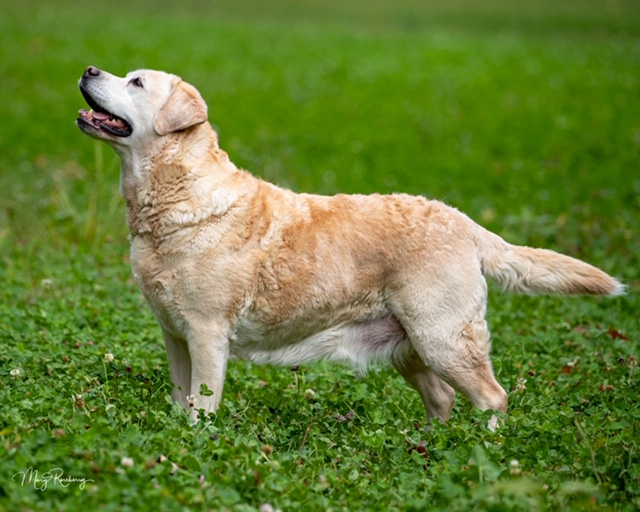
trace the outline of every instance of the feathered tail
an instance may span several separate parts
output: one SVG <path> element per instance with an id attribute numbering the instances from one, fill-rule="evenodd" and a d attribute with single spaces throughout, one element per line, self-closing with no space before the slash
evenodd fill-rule
<path id="1" fill-rule="evenodd" d="M 625 286 L 615 279 L 597 268 L 574 258 L 563 255 L 550 250 L 511 245 L 498 236 L 478 226 L 479 230 L 476 239 L 477 250 L 484 274 L 498 282 L 505 290 L 528 294 L 538 293 L 572 295 L 585 294 L 615 296 L 625 293 Z"/>

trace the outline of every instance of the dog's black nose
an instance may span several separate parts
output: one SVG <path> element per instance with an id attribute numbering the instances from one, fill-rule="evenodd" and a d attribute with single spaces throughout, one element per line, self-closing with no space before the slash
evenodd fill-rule
<path id="1" fill-rule="evenodd" d="M 87 77 L 97 76 L 100 74 L 100 70 L 97 68 L 93 66 L 88 66 L 85 71 L 83 75 L 83 78 L 89 78 Z"/>

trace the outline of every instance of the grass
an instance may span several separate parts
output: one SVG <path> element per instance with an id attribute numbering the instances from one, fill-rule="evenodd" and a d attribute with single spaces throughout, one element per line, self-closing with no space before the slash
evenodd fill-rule
<path id="1" fill-rule="evenodd" d="M 640 10 L 634 2 L 448 2 L 407 0 L 384 2 L 257 1 L 158 3 L 116 0 L 99 5 L 62 0 L 5 5 L 0 21 L 3 100 L 0 104 L 0 343 L 0 510 L 258 510 L 280 509 L 341 510 L 637 510 L 640 506 L 638 338 L 640 248 L 637 231 L 640 220 Z M 130 276 L 123 205 L 117 194 L 118 162 L 111 150 L 81 135 L 72 122 L 83 103 L 75 83 L 88 63 L 120 74 L 141 66 L 175 71 L 199 88 L 209 104 L 210 117 L 233 161 L 262 177 L 297 190 L 323 193 L 403 191 L 445 200 L 513 242 L 548 247 L 591 261 L 630 284 L 629 295 L 615 300 L 490 295 L 489 320 L 494 336 L 494 364 L 498 378 L 510 395 L 510 413 L 497 433 L 485 430 L 487 417 L 459 398 L 451 421 L 423 434 L 420 399 L 390 369 L 378 368 L 357 378 L 347 368 L 318 364 L 291 370 L 231 363 L 221 411 L 194 428 L 169 400 L 169 375 L 159 330 Z M 86 483 L 51 479 L 43 490 L 43 474 L 55 468 Z M 30 468 L 39 471 L 39 486 L 22 475 Z"/>

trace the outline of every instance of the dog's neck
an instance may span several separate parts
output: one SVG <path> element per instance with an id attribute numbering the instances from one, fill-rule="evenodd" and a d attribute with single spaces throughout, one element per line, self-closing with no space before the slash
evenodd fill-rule
<path id="1" fill-rule="evenodd" d="M 191 129 L 166 136 L 153 148 L 144 148 L 139 152 L 120 151 L 121 165 L 120 194 L 124 197 L 127 207 L 127 223 L 132 236 L 147 234 L 162 237 L 188 226 L 192 226 L 216 216 L 224 215 L 238 197 L 237 187 L 229 187 L 228 183 L 240 172 L 229 159 L 226 153 L 219 148 L 216 134 L 207 122 Z"/>
<path id="2" fill-rule="evenodd" d="M 150 175 L 161 159 L 164 164 L 171 165 L 175 159 L 179 159 L 181 165 L 187 165 L 191 162 L 195 163 L 207 153 L 222 164 L 228 164 L 235 167 L 230 161 L 227 154 L 219 148 L 217 135 L 208 122 L 190 129 L 165 136 L 161 139 L 145 145 L 136 146 L 135 150 L 127 146 L 112 146 L 121 159 L 121 167 L 119 191 L 121 196 L 127 201 L 135 202 L 138 192 L 143 188 Z M 182 147 L 189 147 L 188 151 L 181 151 Z"/>

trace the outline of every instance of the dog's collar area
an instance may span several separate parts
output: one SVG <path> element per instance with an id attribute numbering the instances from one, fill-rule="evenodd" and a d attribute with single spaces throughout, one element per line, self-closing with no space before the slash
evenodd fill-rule
<path id="1" fill-rule="evenodd" d="M 85 89 L 81 85 L 80 90 L 83 96 L 92 110 L 80 109 L 79 112 L 78 121 L 94 128 L 95 129 L 104 131 L 116 137 L 126 137 L 130 136 L 133 130 L 130 124 L 126 121 L 111 113 L 99 105 Z"/>

